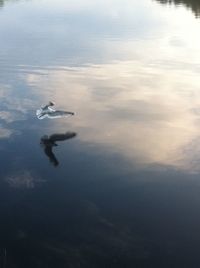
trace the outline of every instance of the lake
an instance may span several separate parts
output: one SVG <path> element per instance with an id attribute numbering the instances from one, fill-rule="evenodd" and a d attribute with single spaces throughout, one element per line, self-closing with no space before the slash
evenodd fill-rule
<path id="1" fill-rule="evenodd" d="M 0 183 L 0 268 L 52 268 L 163 267 L 200 267 L 200 77 L 200 2 L 193 0 L 102 0 L 0 0 L 0 150 L 1 154 Z M 55 109 L 74 112 L 75 116 L 39 120 L 36 115 L 36 110 L 50 102 L 55 102 Z"/>

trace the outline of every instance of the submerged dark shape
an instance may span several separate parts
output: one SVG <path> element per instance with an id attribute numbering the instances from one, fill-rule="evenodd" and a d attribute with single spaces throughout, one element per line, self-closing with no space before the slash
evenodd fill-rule
<path id="1" fill-rule="evenodd" d="M 74 132 L 65 132 L 67 133 L 59 134 L 53 134 L 49 136 L 46 135 L 42 137 L 40 143 L 44 148 L 44 153 L 46 154 L 50 161 L 54 166 L 58 166 L 59 164 L 58 160 L 57 159 L 52 150 L 54 146 L 59 146 L 55 143 L 58 141 L 63 141 L 76 137 L 77 134 Z"/>
<path id="2" fill-rule="evenodd" d="M 194 13 L 196 17 L 200 17 L 200 1 L 198 0 L 156 0 L 159 2 L 163 4 L 172 4 L 172 3 L 176 5 L 178 5 L 182 4 L 191 9 Z"/>
<path id="3" fill-rule="evenodd" d="M 37 114 L 38 119 L 50 118 L 51 119 L 57 118 L 66 117 L 74 115 L 74 113 L 72 112 L 60 110 L 56 110 L 50 107 L 54 106 L 54 103 L 53 102 L 49 102 L 47 105 L 43 106 L 39 109 L 36 112 L 36 116 Z"/>

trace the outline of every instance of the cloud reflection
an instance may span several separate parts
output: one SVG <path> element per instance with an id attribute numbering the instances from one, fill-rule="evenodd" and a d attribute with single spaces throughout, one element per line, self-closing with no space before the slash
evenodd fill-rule
<path id="1" fill-rule="evenodd" d="M 80 133 L 79 137 L 83 142 L 96 144 L 105 150 L 122 154 L 139 166 L 154 164 L 169 165 L 183 169 L 192 169 L 189 158 L 182 154 L 184 149 L 188 144 L 199 136 L 199 127 L 197 123 L 199 119 L 199 113 L 194 112 L 194 108 L 199 111 L 200 99 L 200 95 L 198 89 L 198 82 L 193 75 L 190 79 L 190 72 L 188 69 L 186 77 L 169 69 L 159 69 L 159 65 L 157 66 L 146 65 L 142 63 L 129 61 L 131 62 L 116 62 L 112 64 L 86 66 L 82 68 L 75 68 L 63 70 L 53 70 L 45 80 L 39 76 L 31 77 L 31 84 L 34 80 L 35 87 L 40 93 L 40 97 L 44 100 L 51 99 L 54 95 L 54 100 L 62 107 L 72 109 L 77 112 L 76 120 L 58 122 L 54 122 L 55 126 L 62 130 L 70 125 L 77 129 Z M 48 91 L 41 92 L 40 88 L 48 88 Z"/>
<path id="2" fill-rule="evenodd" d="M 0 80 L 0 96 L 1 100 L 0 107 L 0 138 L 10 138 L 10 136 L 14 133 L 18 133 L 22 131 L 16 129 L 16 124 L 14 127 L 14 123 L 21 121 L 25 121 L 31 115 L 32 111 L 36 106 L 36 101 L 25 96 L 21 96 L 18 91 L 15 87 L 10 85 L 11 86 L 4 85 Z"/>
<path id="3" fill-rule="evenodd" d="M 60 5 L 54 1 L 44 1 L 42 5 L 37 1 L 25 6 L 23 12 L 26 16 L 21 19 L 21 6 L 16 6 L 17 10 L 15 20 L 19 23 L 13 28 L 14 23 L 10 21 L 9 33 L 5 35 L 2 27 L 2 36 L 7 36 L 12 39 L 3 39 L 2 50 L 7 52 L 9 62 L 19 73 L 20 85 L 24 83 L 24 88 L 17 90 L 10 102 L 10 92 L 6 98 L 7 109 L 11 109 L 13 102 L 17 104 L 17 110 L 23 113 L 34 106 L 32 95 L 42 103 L 53 99 L 61 108 L 78 112 L 75 120 L 64 121 L 60 120 L 51 123 L 56 130 L 63 131 L 70 126 L 80 132 L 80 140 L 87 144 L 91 144 L 113 153 L 120 153 L 137 166 L 154 164 L 171 165 L 182 169 L 193 170 L 191 154 L 183 154 L 188 145 L 199 139 L 199 107 L 200 103 L 199 84 L 199 50 L 200 40 L 198 36 L 199 24 L 185 9 L 178 10 L 164 9 L 152 1 L 137 2 L 109 0 L 109 4 L 113 9 L 106 8 L 105 2 L 88 0 L 84 1 L 66 1 L 62 0 Z M 19 40 L 12 34 L 20 29 Z M 25 99 L 28 90 L 31 97 Z M 8 45 L 14 44 L 15 48 L 11 47 L 7 50 Z M 29 32 L 32 36 L 27 35 L 27 24 Z M 3 114 L 4 119 L 9 117 Z M 52 153 L 50 159 L 53 159 Z"/>
<path id="4" fill-rule="evenodd" d="M 11 129 L 7 129 L 3 127 L 0 125 L 0 139 L 4 138 L 8 138 L 12 135 L 13 131 Z"/>
<path id="5" fill-rule="evenodd" d="M 38 178 L 32 175 L 30 171 L 26 170 L 23 171 L 14 173 L 6 177 L 5 180 L 9 185 L 11 188 L 22 189 L 31 189 L 35 188 L 35 186 L 41 183 L 45 182 L 45 180 Z"/>

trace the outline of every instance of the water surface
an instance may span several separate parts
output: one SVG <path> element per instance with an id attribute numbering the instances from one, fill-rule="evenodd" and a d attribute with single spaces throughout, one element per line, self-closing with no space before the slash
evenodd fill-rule
<path id="1" fill-rule="evenodd" d="M 199 85 L 200 57 L 199 18 L 200 5 L 198 1 L 114 0 L 105 1 L 95 0 L 72 1 L 34 0 L 8 0 L 0 2 L 0 137 L 1 163 L 0 190 L 0 267 L 15 268 L 78 267 L 198 267 L 200 263 L 199 251 L 200 241 L 200 185 L 199 181 L 200 169 L 200 98 Z M 58 109 L 75 112 L 75 117 L 38 120 L 35 113 L 38 108 L 54 100 Z"/>

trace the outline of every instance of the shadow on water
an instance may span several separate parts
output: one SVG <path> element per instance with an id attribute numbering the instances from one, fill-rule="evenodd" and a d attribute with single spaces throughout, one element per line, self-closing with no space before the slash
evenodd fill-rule
<path id="1" fill-rule="evenodd" d="M 192 10 L 194 13 L 196 17 L 200 17 L 200 1 L 198 0 L 155 0 L 163 4 L 170 4 L 181 5 L 181 4 L 186 6 L 188 8 L 192 9 Z"/>
<path id="2" fill-rule="evenodd" d="M 53 134 L 49 136 L 45 135 L 41 138 L 40 143 L 43 148 L 44 148 L 44 152 L 47 157 L 48 157 L 50 161 L 55 167 L 59 165 L 59 162 L 56 157 L 54 153 L 53 152 L 53 147 L 59 146 L 55 143 L 59 141 L 64 141 L 76 137 L 77 134 L 74 132 L 65 132 L 67 133 L 59 134 Z"/>

